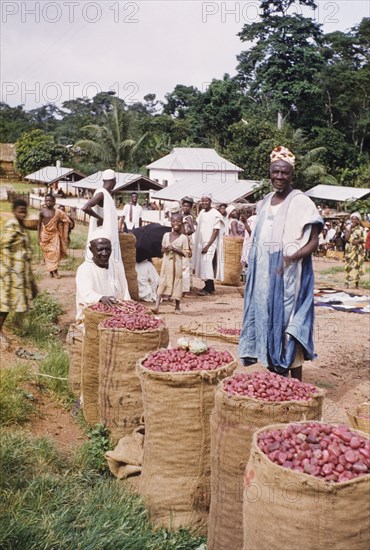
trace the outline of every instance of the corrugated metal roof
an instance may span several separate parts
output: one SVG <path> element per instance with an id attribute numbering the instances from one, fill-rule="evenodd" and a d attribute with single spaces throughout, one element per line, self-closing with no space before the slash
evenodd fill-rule
<path id="1" fill-rule="evenodd" d="M 208 193 L 212 194 L 212 201 L 215 203 L 230 203 L 244 198 L 252 194 L 261 185 L 261 181 L 249 180 L 240 180 L 236 182 L 216 182 L 212 181 L 208 182 L 190 182 L 183 181 L 172 185 L 154 194 L 151 198 L 159 200 L 174 200 L 179 201 L 185 196 L 190 196 L 196 201 L 200 200 L 204 193 Z"/>
<path id="2" fill-rule="evenodd" d="M 25 177 L 27 180 L 50 184 L 64 177 L 68 177 L 74 173 L 80 176 L 84 176 L 85 175 L 76 170 L 72 168 L 55 166 L 48 166 L 26 176 Z"/>
<path id="3" fill-rule="evenodd" d="M 126 187 L 134 182 L 138 180 L 145 180 L 146 183 L 150 184 L 150 188 L 155 189 L 162 189 L 162 185 L 140 174 L 124 173 L 116 172 L 115 174 L 117 182 L 113 190 L 115 192 Z M 103 185 L 102 175 L 103 171 L 99 171 L 89 176 L 88 176 L 74 184 L 74 187 L 85 189 L 94 190 L 101 188 Z"/>
<path id="4" fill-rule="evenodd" d="M 148 169 L 188 170 L 198 170 L 196 171 L 213 170 L 223 172 L 227 171 L 240 172 L 243 170 L 219 155 L 213 148 L 174 148 L 169 154 L 155 161 L 147 166 Z"/>
<path id="5" fill-rule="evenodd" d="M 363 198 L 370 194 L 370 189 L 350 187 L 339 186 L 333 185 L 326 185 L 320 184 L 305 192 L 305 194 L 311 198 L 316 198 L 326 200 L 331 200 L 340 202 L 345 201 L 355 200 Z"/>

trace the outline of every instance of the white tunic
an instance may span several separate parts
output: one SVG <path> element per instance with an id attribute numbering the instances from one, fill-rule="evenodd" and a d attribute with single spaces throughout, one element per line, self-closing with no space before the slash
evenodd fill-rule
<path id="1" fill-rule="evenodd" d="M 122 299 L 118 286 L 115 279 L 114 273 L 110 265 L 108 269 L 99 267 L 91 261 L 85 260 L 78 268 L 76 274 L 76 321 L 82 323 L 84 319 L 83 309 L 89 306 L 98 303 L 103 296 L 114 296 L 115 298 Z"/>
<path id="2" fill-rule="evenodd" d="M 140 219 L 142 216 L 142 207 L 138 204 L 135 205 L 131 204 L 126 204 L 123 208 L 122 214 L 125 219 L 125 223 L 128 230 L 132 230 L 134 228 L 138 228 L 140 225 Z M 130 216 L 132 218 L 130 221 Z"/>
<path id="3" fill-rule="evenodd" d="M 194 272 L 195 276 L 204 280 L 211 279 L 222 279 L 221 246 L 222 239 L 218 235 L 206 254 L 202 254 L 202 249 L 207 245 L 211 238 L 214 229 L 222 230 L 224 223 L 222 217 L 218 210 L 211 208 L 208 212 L 202 210 L 197 219 L 197 227 L 194 236 L 193 263 Z M 214 257 L 217 252 L 217 264 L 215 267 L 213 264 Z"/>

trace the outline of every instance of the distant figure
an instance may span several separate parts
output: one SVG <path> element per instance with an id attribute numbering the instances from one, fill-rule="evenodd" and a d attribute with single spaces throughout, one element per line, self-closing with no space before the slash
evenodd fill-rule
<path id="1" fill-rule="evenodd" d="M 227 233 L 228 236 L 237 237 L 244 237 L 245 233 L 245 227 L 243 222 L 239 221 L 237 211 L 235 206 L 230 205 L 226 208 L 228 224 Z"/>
<path id="2" fill-rule="evenodd" d="M 123 207 L 122 216 L 119 223 L 119 231 L 123 231 L 127 232 L 142 226 L 142 207 L 138 203 L 138 194 L 134 191 L 131 195 L 131 199 L 129 204 L 127 204 Z"/>
<path id="3" fill-rule="evenodd" d="M 241 263 L 244 270 L 245 270 L 248 264 L 249 259 L 249 255 L 252 242 L 253 233 L 255 226 L 257 217 L 254 213 L 248 217 L 248 219 L 246 215 L 241 215 L 240 220 L 244 222 L 245 232 L 243 243 L 241 259 Z"/>
<path id="4" fill-rule="evenodd" d="M 56 196 L 61 198 L 65 198 L 66 194 L 65 196 L 65 193 L 62 188 L 59 188 L 57 193 Z"/>
<path id="5" fill-rule="evenodd" d="M 157 201 L 153 201 L 151 204 L 152 210 L 159 210 L 159 208 L 156 202 Z"/>
<path id="6" fill-rule="evenodd" d="M 4 322 L 8 314 L 15 312 L 19 313 L 26 312 L 30 306 L 37 293 L 37 288 L 31 266 L 32 253 L 29 236 L 23 224 L 24 220 L 27 215 L 27 202 L 21 199 L 16 199 L 13 204 L 13 217 L 8 220 L 3 227 L 1 232 L 0 265 L 0 348 L 7 349 L 10 345 L 2 330 Z"/>
<path id="7" fill-rule="evenodd" d="M 364 249 L 364 234 L 363 229 L 360 223 L 361 221 L 361 215 L 357 212 L 353 212 L 350 217 L 351 224 L 345 229 L 345 240 L 346 242 L 344 254 L 345 266 L 345 287 L 349 289 L 349 283 L 353 281 L 355 285 L 356 290 L 359 285 L 360 276 L 363 275 Z"/>
<path id="8" fill-rule="evenodd" d="M 220 231 L 224 224 L 223 218 L 219 211 L 212 207 L 212 196 L 209 194 L 204 194 L 201 199 L 201 204 L 202 208 L 196 221 L 197 225 L 194 237 L 193 268 L 195 277 L 202 279 L 204 282 L 204 288 L 199 291 L 198 295 L 203 296 L 207 296 L 215 292 L 214 279 L 218 278 L 222 280 L 221 265 L 221 246 Z"/>
<path id="9" fill-rule="evenodd" d="M 73 218 L 68 214 L 67 215 L 70 221 L 68 231 L 68 245 L 70 242 L 70 235 L 72 231 L 75 227 L 75 222 Z M 60 205 L 58 210 L 63 210 L 61 211 L 65 212 L 65 207 L 64 205 Z"/>
<path id="10" fill-rule="evenodd" d="M 228 205 L 225 203 L 221 203 L 217 208 L 220 213 L 222 216 L 225 222 L 225 225 L 227 225 L 226 221 L 228 216 L 227 209 Z"/>
<path id="11" fill-rule="evenodd" d="M 43 253 L 47 270 L 49 271 L 51 277 L 60 278 L 58 271 L 60 261 L 67 256 L 68 237 L 68 233 L 70 221 L 68 216 L 60 209 L 55 210 L 55 198 L 50 194 L 45 195 L 45 206 L 41 211 L 39 216 L 38 231 L 38 241 Z"/>
<path id="12" fill-rule="evenodd" d="M 189 243 L 189 247 L 192 252 L 193 249 L 193 235 L 195 231 L 195 227 L 193 217 L 191 212 L 193 207 L 194 201 L 192 197 L 186 196 L 181 201 L 182 206 L 183 226 L 183 232 L 188 238 Z M 186 293 L 190 292 L 192 284 L 192 263 L 190 257 L 183 257 L 183 292 Z"/>
<path id="13" fill-rule="evenodd" d="M 112 247 L 112 253 L 109 260 L 114 271 L 116 280 L 119 285 L 120 294 L 124 297 L 125 300 L 129 300 L 130 298 L 124 267 L 122 260 L 118 232 L 118 221 L 115 203 L 112 197 L 112 193 L 116 183 L 115 174 L 113 170 L 109 169 L 104 171 L 102 175 L 103 181 L 103 187 L 96 190 L 92 199 L 89 200 L 82 209 L 85 212 L 90 215 L 90 219 L 88 237 L 88 242 L 90 242 L 94 233 L 98 226 L 102 226 L 106 234 L 110 239 Z M 89 250 L 87 251 L 89 257 Z"/>

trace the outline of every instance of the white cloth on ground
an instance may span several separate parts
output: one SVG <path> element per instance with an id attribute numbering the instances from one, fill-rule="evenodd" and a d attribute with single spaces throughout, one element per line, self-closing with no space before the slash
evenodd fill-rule
<path id="1" fill-rule="evenodd" d="M 156 295 L 157 289 L 159 282 L 159 276 L 157 271 L 151 262 L 147 260 L 145 260 L 139 263 L 136 263 L 136 268 L 138 284 L 139 299 L 150 302 L 154 302 L 156 299 Z"/>
<path id="2" fill-rule="evenodd" d="M 120 294 L 124 300 L 130 300 L 130 296 L 121 254 L 118 231 L 118 224 L 117 213 L 115 203 L 109 192 L 104 188 L 100 188 L 95 191 L 94 196 L 99 193 L 103 193 L 104 201 L 103 207 L 96 205 L 93 209 L 96 213 L 103 217 L 103 222 L 102 226 L 106 234 L 110 235 L 112 247 L 112 252 L 109 263 L 113 270 L 116 279 Z M 98 226 L 97 224 L 98 220 L 92 216 L 90 216 L 87 244 L 94 235 Z M 86 259 L 92 263 L 92 254 L 87 246 Z"/>

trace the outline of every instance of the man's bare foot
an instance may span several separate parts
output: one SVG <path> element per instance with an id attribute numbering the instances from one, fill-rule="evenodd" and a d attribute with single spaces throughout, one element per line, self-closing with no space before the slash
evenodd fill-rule
<path id="1" fill-rule="evenodd" d="M 179 309 L 175 309 L 174 313 L 177 314 L 181 314 L 181 310 Z"/>
<path id="2" fill-rule="evenodd" d="M 152 308 L 151 310 L 154 314 L 158 314 L 159 313 L 159 309 L 157 308 Z"/>
<path id="3" fill-rule="evenodd" d="M 50 272 L 50 277 L 53 278 L 54 278 L 54 272 Z"/>
<path id="4" fill-rule="evenodd" d="M 344 287 L 348 289 L 349 288 L 349 284 L 347 283 L 345 283 Z"/>

